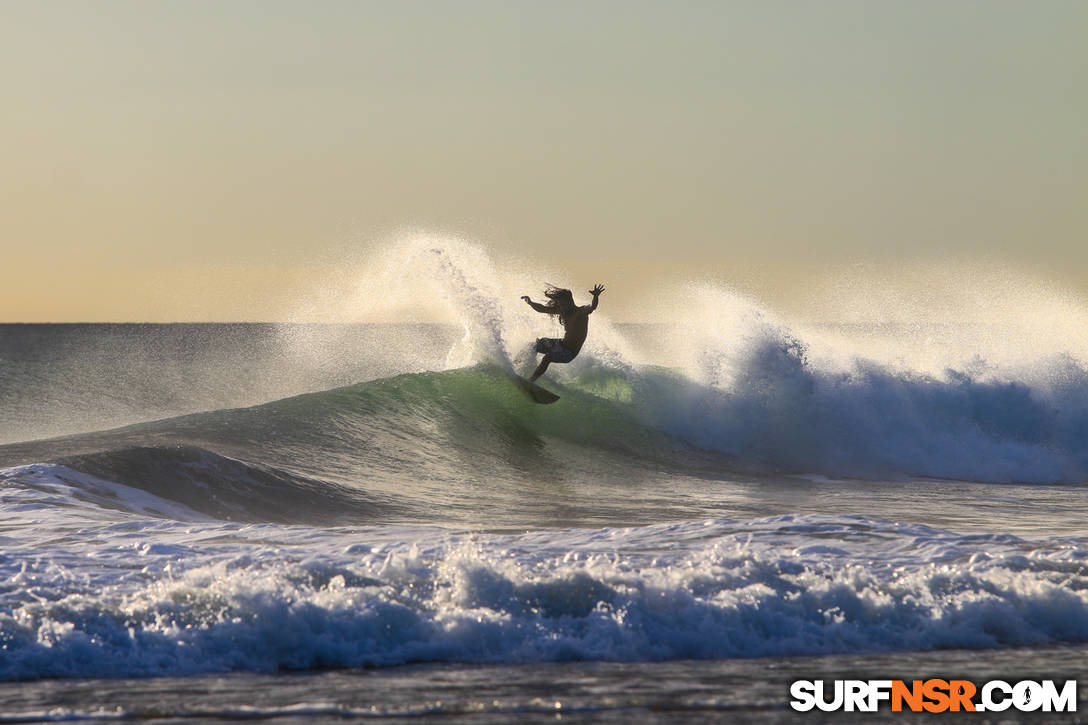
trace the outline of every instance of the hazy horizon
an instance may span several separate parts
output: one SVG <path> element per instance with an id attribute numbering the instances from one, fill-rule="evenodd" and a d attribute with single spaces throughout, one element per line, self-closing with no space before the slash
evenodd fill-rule
<path id="1" fill-rule="evenodd" d="M 986 288 L 1005 278 L 1081 301 L 1088 298 L 1088 4 L 1073 2 L 582 3 L 118 2 L 14 2 L 5 4 L 0 49 L 9 82 L 0 130 L 9 146 L 0 175 L 1 227 L 8 273 L 0 290 L 0 321 L 287 321 L 322 316 L 321 300 L 353 298 L 374 254 L 409 229 L 470 240 L 523 275 L 539 267 L 579 293 L 604 281 L 608 316 L 621 322 L 642 320 L 647 295 L 686 280 L 714 280 L 795 314 L 827 315 L 812 300 L 844 286 L 910 283 L 947 269 Z"/>

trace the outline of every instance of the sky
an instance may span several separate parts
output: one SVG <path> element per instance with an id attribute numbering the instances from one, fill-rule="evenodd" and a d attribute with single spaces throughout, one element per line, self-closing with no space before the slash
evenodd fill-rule
<path id="1" fill-rule="evenodd" d="M 1088 3 L 924 0 L 881 1 L 480 2 L 85 1 L 9 0 L 0 4 L 0 139 L 0 241 L 6 263 L 0 290 L 0 321 L 181 321 L 280 320 L 328 284 L 348 285 L 373 251 L 411 230 L 472 240 L 502 260 L 562 270 L 576 290 L 604 281 L 616 319 L 637 319 L 640 294 L 663 280 L 708 279 L 739 287 L 781 308 L 801 306 L 808 281 L 861 268 L 890 272 L 913 265 L 994 265 L 1033 274 L 1088 300 Z"/>

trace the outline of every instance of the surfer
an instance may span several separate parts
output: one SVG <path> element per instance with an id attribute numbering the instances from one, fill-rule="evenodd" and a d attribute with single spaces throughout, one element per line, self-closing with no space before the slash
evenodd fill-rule
<path id="1" fill-rule="evenodd" d="M 569 289 L 550 287 L 543 294 L 549 299 L 546 304 L 533 302 L 528 295 L 520 297 L 536 311 L 557 316 L 565 331 L 564 338 L 540 338 L 536 340 L 535 351 L 544 355 L 538 367 L 529 379 L 532 383 L 542 376 L 551 363 L 569 363 L 577 356 L 586 338 L 588 330 L 588 316 L 597 308 L 599 295 L 604 291 L 604 286 L 598 283 L 589 292 L 592 296 L 592 304 L 584 306 L 577 306 Z"/>

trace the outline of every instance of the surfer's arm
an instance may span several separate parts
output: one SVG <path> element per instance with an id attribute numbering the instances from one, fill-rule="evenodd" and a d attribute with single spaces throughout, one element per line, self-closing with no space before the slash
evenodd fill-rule
<path id="1" fill-rule="evenodd" d="M 552 309 L 541 304 L 534 302 L 527 296 L 523 296 L 522 299 L 533 309 L 538 312 L 545 313 L 551 313 Z"/>
<path id="2" fill-rule="evenodd" d="M 591 313 L 598 308 L 599 296 L 604 290 L 603 285 L 597 284 L 590 292 L 593 298 L 591 304 L 582 308 L 587 314 Z"/>

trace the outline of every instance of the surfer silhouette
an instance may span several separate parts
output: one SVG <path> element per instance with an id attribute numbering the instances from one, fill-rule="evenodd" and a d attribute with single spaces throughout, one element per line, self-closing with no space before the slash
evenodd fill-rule
<path id="1" fill-rule="evenodd" d="M 539 365 L 529 379 L 532 383 L 543 375 L 551 363 L 569 363 L 578 355 L 585 341 L 588 331 L 588 317 L 598 306 L 599 296 L 605 289 L 603 285 L 597 284 L 589 292 L 592 296 L 592 303 L 584 306 L 577 306 L 569 289 L 550 287 L 543 292 L 549 301 L 544 304 L 533 302 L 528 295 L 520 297 L 531 307 L 538 312 L 557 316 L 565 331 L 564 338 L 540 338 L 536 340 L 535 351 L 544 355 Z"/>

